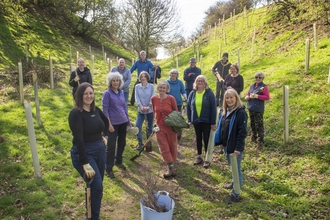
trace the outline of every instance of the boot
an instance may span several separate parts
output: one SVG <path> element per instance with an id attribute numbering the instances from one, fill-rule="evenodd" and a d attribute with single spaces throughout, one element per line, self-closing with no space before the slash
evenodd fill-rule
<path id="1" fill-rule="evenodd" d="M 152 152 L 152 143 L 150 140 L 146 145 L 146 152 Z"/>
<path id="2" fill-rule="evenodd" d="M 257 143 L 257 139 L 255 135 L 252 135 L 251 138 L 251 142 L 256 143 Z"/>
<path id="3" fill-rule="evenodd" d="M 144 146 L 143 142 L 141 142 L 143 141 L 139 139 L 138 142 L 138 144 L 135 149 L 138 151 L 140 151 Z"/>
<path id="4" fill-rule="evenodd" d="M 181 140 L 182 132 L 178 133 L 177 134 L 177 140 L 180 141 Z"/>
<path id="5" fill-rule="evenodd" d="M 260 150 L 258 151 L 262 150 L 262 149 L 264 146 L 264 142 L 262 141 L 258 141 L 257 144 L 257 150 Z"/>
<path id="6" fill-rule="evenodd" d="M 174 164 L 172 164 L 168 166 L 168 171 L 164 174 L 163 175 L 165 179 L 168 178 L 170 178 L 176 176 L 176 174 L 174 170 Z"/>

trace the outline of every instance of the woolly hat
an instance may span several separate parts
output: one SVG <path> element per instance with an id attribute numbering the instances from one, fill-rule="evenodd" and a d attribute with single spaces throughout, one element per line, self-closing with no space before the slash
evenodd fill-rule
<path id="1" fill-rule="evenodd" d="M 227 57 L 228 59 L 228 53 L 226 52 L 224 52 L 222 56 L 223 57 Z"/>
<path id="2" fill-rule="evenodd" d="M 190 58 L 190 62 L 192 62 L 196 63 L 196 59 L 194 58 Z"/>

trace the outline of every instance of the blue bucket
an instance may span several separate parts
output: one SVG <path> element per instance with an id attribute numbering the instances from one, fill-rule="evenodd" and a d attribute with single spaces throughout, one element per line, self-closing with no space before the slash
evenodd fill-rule
<path id="1" fill-rule="evenodd" d="M 142 220 L 172 220 L 173 213 L 175 204 L 174 200 L 170 197 L 169 198 L 169 193 L 165 191 L 158 191 L 155 195 L 157 199 L 157 204 L 164 207 L 165 205 L 165 209 L 169 211 L 165 212 L 158 212 L 150 208 L 145 206 L 145 202 L 143 198 L 140 199 L 141 217 Z"/>

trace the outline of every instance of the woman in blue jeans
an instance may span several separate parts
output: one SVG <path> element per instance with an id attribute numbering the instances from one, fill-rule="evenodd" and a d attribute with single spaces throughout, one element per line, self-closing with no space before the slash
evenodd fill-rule
<path id="1" fill-rule="evenodd" d="M 246 130 L 247 124 L 247 115 L 244 107 L 237 92 L 233 89 L 228 89 L 224 95 L 223 109 L 220 113 L 220 118 L 218 123 L 218 127 L 215 136 L 215 145 L 222 145 L 224 149 L 225 155 L 229 164 L 231 169 L 232 169 L 230 158 L 230 154 L 235 154 L 237 160 L 240 188 L 242 185 L 243 177 L 241 167 L 242 156 L 244 151 L 245 139 L 247 134 Z M 240 199 L 239 194 L 235 193 L 233 183 L 229 183 L 225 188 L 232 188 L 232 192 L 230 196 L 224 201 L 229 204 L 234 202 L 238 202 Z"/>
<path id="2" fill-rule="evenodd" d="M 147 128 L 148 132 L 147 133 L 148 137 L 151 135 L 153 127 L 154 118 L 154 114 L 151 101 L 151 97 L 156 94 L 155 93 L 153 84 L 147 82 L 150 80 L 150 76 L 146 71 L 142 71 L 139 76 L 140 85 L 139 83 L 135 87 L 135 99 L 138 106 L 138 115 L 136 120 L 136 124 L 135 126 L 139 128 L 139 132 L 136 136 L 138 140 L 138 145 L 135 149 L 140 150 L 143 148 L 142 133 L 142 125 L 146 117 L 147 123 Z M 147 149 L 151 150 L 151 142 L 148 143 L 150 143 Z"/>
<path id="3" fill-rule="evenodd" d="M 94 94 L 94 90 L 91 84 L 85 82 L 79 86 L 75 94 L 75 105 L 69 115 L 69 124 L 73 137 L 73 145 L 71 151 L 70 150 L 73 165 L 82 177 L 87 179 L 89 181 L 93 178 L 90 186 L 91 190 L 91 199 L 92 219 L 99 220 L 100 209 L 103 191 L 103 180 L 105 168 L 105 146 L 107 141 L 107 137 L 109 124 L 108 120 L 101 110 L 95 106 Z"/>

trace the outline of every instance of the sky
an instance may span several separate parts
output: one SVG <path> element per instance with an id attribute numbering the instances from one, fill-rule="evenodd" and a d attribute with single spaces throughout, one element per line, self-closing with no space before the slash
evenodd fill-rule
<path id="1" fill-rule="evenodd" d="M 216 0 L 177 0 L 177 4 L 180 9 L 181 13 L 181 22 L 183 23 L 184 33 L 183 32 L 184 37 L 189 37 L 201 24 L 206 16 L 205 12 L 206 10 L 217 2 Z"/>

